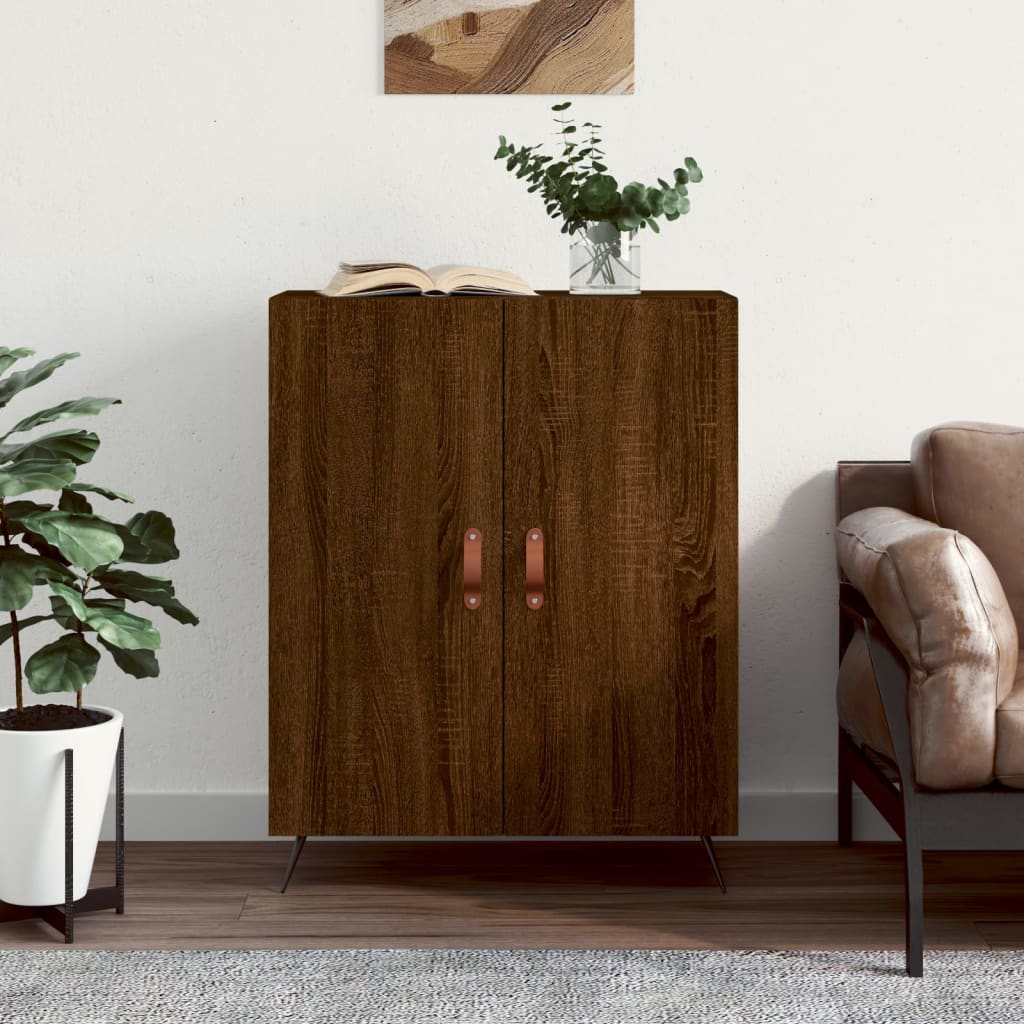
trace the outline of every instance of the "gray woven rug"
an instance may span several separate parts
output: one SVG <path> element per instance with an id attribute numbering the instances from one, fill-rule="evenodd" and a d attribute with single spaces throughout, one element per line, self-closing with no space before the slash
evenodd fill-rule
<path id="1" fill-rule="evenodd" d="M 902 973 L 902 953 L 880 952 L 576 951 L 548 950 L 394 950 L 203 952 L 116 952 L 51 950 L 0 952 L 0 1019 L 6 1024 L 150 1024 L 319 1022 L 341 1024 L 728 1024 L 735 1022 L 822 1024 L 829 1022 L 997 1024 L 1024 1023 L 1024 952 L 937 952 L 926 954 L 924 979 L 907 979 Z"/>

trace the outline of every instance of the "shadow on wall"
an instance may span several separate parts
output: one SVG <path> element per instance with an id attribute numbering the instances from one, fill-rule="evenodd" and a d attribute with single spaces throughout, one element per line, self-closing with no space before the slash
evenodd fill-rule
<path id="1" fill-rule="evenodd" d="M 834 509 L 834 472 L 831 468 L 815 474 L 790 493 L 783 502 L 774 523 L 742 548 L 740 555 L 740 787 L 746 791 L 796 794 L 835 789 L 835 713 L 834 696 L 837 650 L 836 590 L 837 578 L 833 545 Z"/>
<path id="2" fill-rule="evenodd" d="M 835 841 L 836 835 L 836 723 L 835 692 L 838 662 L 838 573 L 834 549 L 835 505 L 835 470 L 830 466 L 806 480 L 786 497 L 772 526 L 758 534 L 740 553 L 740 734 L 741 838 L 754 839 Z M 875 810 L 855 793 L 855 834 L 858 839 L 891 840 L 894 835 Z"/>

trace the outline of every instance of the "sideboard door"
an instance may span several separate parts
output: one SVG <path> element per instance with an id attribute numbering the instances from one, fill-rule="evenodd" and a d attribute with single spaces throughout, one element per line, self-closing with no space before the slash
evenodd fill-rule
<path id="1" fill-rule="evenodd" d="M 621 835 L 731 834 L 736 832 L 736 305 L 731 296 L 574 297 L 506 302 L 505 386 L 506 425 L 505 468 L 505 832 L 510 834 Z M 543 601 L 531 608 L 538 581 L 527 584 L 525 546 L 536 529 L 543 537 Z"/>
<path id="2" fill-rule="evenodd" d="M 502 302 L 495 299 L 328 299 L 312 293 L 287 293 L 271 301 L 270 400 L 270 833 L 299 835 L 496 834 L 502 829 L 502 601 L 501 597 L 502 421 Z M 481 535 L 480 603 L 472 610 L 463 601 L 463 558 L 466 530 Z"/>

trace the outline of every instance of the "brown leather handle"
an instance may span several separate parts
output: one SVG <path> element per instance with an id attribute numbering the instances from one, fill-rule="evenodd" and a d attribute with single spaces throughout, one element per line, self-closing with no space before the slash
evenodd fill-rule
<path id="1" fill-rule="evenodd" d="M 526 532 L 525 549 L 526 579 L 526 605 L 531 610 L 539 610 L 544 604 L 544 540 L 542 531 L 538 528 L 532 528 Z"/>
<path id="2" fill-rule="evenodd" d="M 463 564 L 464 603 L 469 610 L 478 610 L 482 603 L 482 534 L 477 528 L 469 528 L 464 535 Z"/>

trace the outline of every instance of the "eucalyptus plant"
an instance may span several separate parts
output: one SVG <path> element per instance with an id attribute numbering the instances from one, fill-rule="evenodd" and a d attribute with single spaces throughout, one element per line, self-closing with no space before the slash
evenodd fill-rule
<path id="1" fill-rule="evenodd" d="M 657 220 L 675 221 L 691 209 L 687 186 L 702 181 L 703 173 L 693 157 L 685 157 L 684 166 L 674 170 L 672 183 L 658 177 L 656 187 L 633 181 L 621 189 L 605 163 L 599 124 L 584 121 L 582 134 L 572 118 L 564 114 L 572 105 L 568 101 L 552 106 L 561 141 L 561 152 L 557 159 L 542 152 L 540 145 L 517 146 L 501 135 L 494 159 L 506 159 L 506 169 L 528 182 L 527 193 L 539 193 L 549 217 L 563 221 L 562 233 L 569 234 L 585 229 L 593 222 L 608 222 L 622 232 L 649 227 L 657 234 L 660 230 Z"/>
<path id="2" fill-rule="evenodd" d="M 128 609 L 129 603 L 156 607 L 180 623 L 196 625 L 199 619 L 176 598 L 173 583 L 167 578 L 145 574 L 129 566 L 162 564 L 179 557 L 172 520 L 160 511 L 137 512 L 121 524 L 94 511 L 91 501 L 97 498 L 116 503 L 133 503 L 129 495 L 78 479 L 79 469 L 91 461 L 101 442 L 93 431 L 72 429 L 36 434 L 37 428 L 73 417 L 95 415 L 121 400 L 113 398 L 87 397 L 66 401 L 18 420 L 0 436 L 0 611 L 10 618 L 0 626 L 0 644 L 12 643 L 17 712 L 23 712 L 23 679 L 35 693 L 75 692 L 81 709 L 83 687 L 93 680 L 104 651 L 120 671 L 137 678 L 158 677 L 157 651 L 161 636 L 151 620 Z M 30 348 L 0 348 L 0 409 L 5 409 L 18 394 L 45 380 L 79 353 L 64 353 L 17 372 L 6 372 L 18 361 L 35 354 Z M 46 622 L 57 624 L 63 635 L 42 645 L 24 661 L 24 632 Z M 49 612 L 19 617 L 37 595 L 49 600 Z"/>

